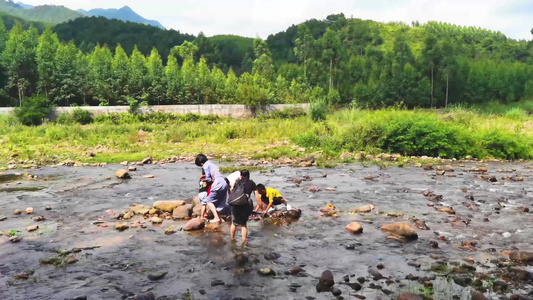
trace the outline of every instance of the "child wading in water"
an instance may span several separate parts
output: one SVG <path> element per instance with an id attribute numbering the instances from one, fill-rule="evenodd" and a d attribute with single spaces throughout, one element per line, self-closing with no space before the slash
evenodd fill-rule
<path id="1" fill-rule="evenodd" d="M 202 206 L 201 212 L 199 218 L 202 220 L 207 220 L 207 211 L 206 213 L 207 198 L 209 190 L 210 184 L 206 179 L 205 173 L 202 169 L 202 174 L 200 178 L 199 185 L 199 193 L 198 195 L 200 203 Z"/>
<path id="2" fill-rule="evenodd" d="M 286 204 L 287 210 L 291 210 L 292 208 L 288 203 L 284 197 L 275 189 L 266 187 L 262 184 L 258 184 L 255 191 L 256 195 L 257 204 L 255 208 L 256 211 L 261 212 L 263 217 L 271 211 L 269 210 L 273 210 L 273 206 L 282 204 Z"/>

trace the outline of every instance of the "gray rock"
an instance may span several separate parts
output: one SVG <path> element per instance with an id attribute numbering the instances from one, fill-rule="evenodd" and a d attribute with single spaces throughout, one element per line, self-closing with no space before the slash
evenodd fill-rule
<path id="1" fill-rule="evenodd" d="M 369 269 L 368 272 L 372 276 L 374 280 L 379 280 L 384 278 L 382 274 L 376 270 L 374 269 Z"/>
<path id="2" fill-rule="evenodd" d="M 316 288 L 317 292 L 331 291 L 332 288 L 335 282 L 334 283 L 334 278 L 332 272 L 328 270 L 326 270 L 321 274 L 318 284 L 317 282 Z"/>
<path id="3" fill-rule="evenodd" d="M 151 280 L 156 281 L 154 280 L 159 280 L 165 277 L 168 272 L 154 272 L 156 273 L 152 273 L 148 274 L 148 278 Z"/>
<path id="4" fill-rule="evenodd" d="M 136 295 L 133 299 L 134 300 L 155 300 L 155 296 L 152 292 L 148 292 L 140 295 Z"/>

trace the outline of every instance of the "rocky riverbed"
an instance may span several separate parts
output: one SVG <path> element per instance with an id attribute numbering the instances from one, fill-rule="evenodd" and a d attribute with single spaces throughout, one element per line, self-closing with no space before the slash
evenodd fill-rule
<path id="1" fill-rule="evenodd" d="M 245 249 L 229 241 L 229 226 L 223 224 L 220 230 L 183 231 L 186 220 L 177 221 L 165 215 L 154 223 L 151 217 L 136 216 L 137 227 L 134 220 L 115 220 L 134 203 L 152 206 L 155 201 L 188 199 L 194 195 L 200 169 L 189 163 L 137 165 L 127 180 L 114 178 L 115 172 L 128 166 L 106 165 L 97 168 L 60 166 L 26 171 L 24 175 L 9 170 L 0 175 L 0 299 L 126 299 L 149 293 L 156 299 L 374 299 L 522 299 L 533 298 L 533 213 L 533 168 L 529 163 L 473 163 L 444 166 L 366 167 L 360 164 L 349 164 L 330 169 L 280 167 L 269 173 L 252 173 L 252 180 L 277 188 L 303 214 L 297 223 L 251 221 L 249 244 Z M 402 233 L 391 227 L 392 223 L 402 223 Z M 116 229 L 116 223 L 126 223 L 129 228 Z"/>

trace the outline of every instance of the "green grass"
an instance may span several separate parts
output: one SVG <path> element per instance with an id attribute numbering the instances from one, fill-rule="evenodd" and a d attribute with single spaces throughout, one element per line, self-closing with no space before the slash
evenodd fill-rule
<path id="1" fill-rule="evenodd" d="M 148 155 L 160 160 L 174 155 L 195 154 L 201 152 L 232 162 L 236 156 L 257 159 L 316 156 L 319 166 L 328 167 L 338 161 L 341 153 L 363 151 L 368 154 L 387 153 L 397 153 L 407 156 L 439 156 L 445 158 L 463 158 L 469 155 L 478 158 L 523 159 L 533 159 L 533 118 L 523 110 L 513 109 L 505 113 L 488 115 L 472 109 L 456 108 L 445 111 L 421 110 L 403 110 L 398 108 L 378 110 L 343 110 L 328 114 L 326 121 L 314 122 L 308 115 L 283 118 L 263 118 L 239 120 L 215 117 L 181 116 L 160 113 L 142 117 L 126 114 L 97 117 L 93 123 L 86 125 L 75 124 L 67 125 L 48 123 L 34 127 L 21 125 L 11 116 L 0 116 L 0 164 L 6 164 L 14 154 L 18 154 L 17 160 L 33 160 L 45 163 L 70 159 L 91 163 L 104 162 L 137 161 Z"/>

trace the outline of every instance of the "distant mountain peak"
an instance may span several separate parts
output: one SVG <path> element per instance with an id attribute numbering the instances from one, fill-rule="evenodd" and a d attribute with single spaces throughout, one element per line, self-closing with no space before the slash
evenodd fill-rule
<path id="1" fill-rule="evenodd" d="M 104 17 L 108 19 L 115 19 L 123 21 L 126 21 L 143 24 L 154 26 L 162 29 L 166 29 L 158 21 L 145 19 L 134 11 L 133 9 L 126 5 L 119 9 L 104 9 L 100 8 L 92 9 L 88 11 L 82 10 L 77 11 L 89 17 L 95 16 L 99 16 Z"/>

